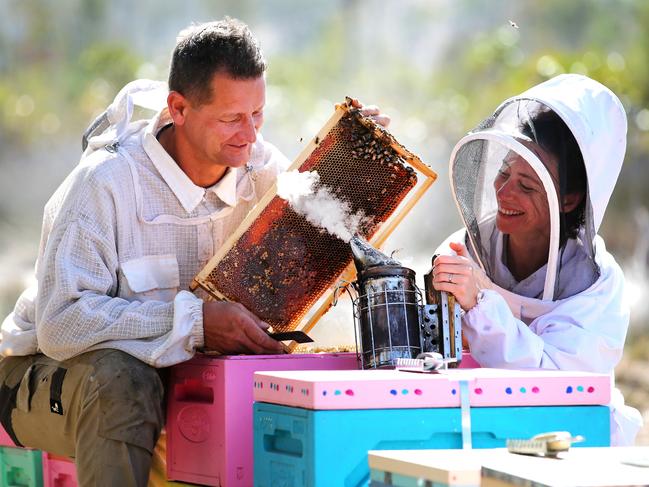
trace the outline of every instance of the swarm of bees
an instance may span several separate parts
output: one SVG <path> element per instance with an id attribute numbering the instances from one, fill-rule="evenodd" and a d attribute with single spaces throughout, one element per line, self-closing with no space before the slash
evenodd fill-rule
<path id="1" fill-rule="evenodd" d="M 393 171 L 389 176 L 392 181 L 400 177 L 405 175 L 413 184 L 416 183 L 416 175 L 414 170 L 411 166 L 407 166 L 403 164 L 395 150 L 386 141 L 376 137 L 376 133 L 374 134 L 362 125 L 349 123 L 350 130 L 349 131 L 352 150 L 350 152 L 352 159 L 365 161 L 384 166 Z M 386 132 L 377 126 L 376 129 L 380 133 Z M 384 190 L 381 194 L 385 194 Z"/>

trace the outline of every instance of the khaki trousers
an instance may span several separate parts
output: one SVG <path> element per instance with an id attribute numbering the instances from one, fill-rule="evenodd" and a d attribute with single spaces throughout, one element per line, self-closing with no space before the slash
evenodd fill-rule
<path id="1" fill-rule="evenodd" d="M 19 446 L 25 446 L 75 458 L 79 486 L 114 486 L 127 487 L 146 486 L 154 448 L 163 425 L 164 417 L 164 387 L 157 370 L 121 351 L 106 349 L 86 353 L 60 363 L 41 354 L 21 357 L 6 357 L 0 361 L 0 420 L 4 428 Z"/>

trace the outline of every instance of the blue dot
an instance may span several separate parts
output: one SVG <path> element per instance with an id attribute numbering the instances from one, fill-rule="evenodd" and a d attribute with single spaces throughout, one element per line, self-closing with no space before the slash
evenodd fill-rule
<path id="1" fill-rule="evenodd" d="M 456 389 L 452 389 L 452 391 L 451 391 L 453 395 L 456 395 L 457 392 Z"/>
<path id="2" fill-rule="evenodd" d="M 327 395 L 327 391 L 325 391 L 327 390 L 323 391 L 322 395 L 325 396 Z"/>
<path id="3" fill-rule="evenodd" d="M 507 387 L 505 391 L 508 394 L 512 394 L 512 390 L 511 387 Z"/>
<path id="4" fill-rule="evenodd" d="M 566 393 L 570 394 L 571 392 L 572 394 L 573 390 L 572 386 L 568 386 L 566 389 Z"/>
<path id="5" fill-rule="evenodd" d="M 390 394 L 393 395 L 397 395 L 397 391 L 395 389 L 391 389 L 393 390 L 390 390 Z"/>

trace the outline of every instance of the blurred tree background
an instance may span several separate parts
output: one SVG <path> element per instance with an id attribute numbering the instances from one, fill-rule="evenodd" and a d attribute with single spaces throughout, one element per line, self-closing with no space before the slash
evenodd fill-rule
<path id="1" fill-rule="evenodd" d="M 649 175 L 643 165 L 649 154 L 649 2 L 641 0 L 551 0 L 539 1 L 443 0 L 323 0 L 303 1 L 203 0 L 141 2 L 93 0 L 0 0 L 0 131 L 0 315 L 5 316 L 33 274 L 43 204 L 80 158 L 80 135 L 91 120 L 107 106 L 124 83 L 136 78 L 166 79 L 168 60 L 177 33 L 190 23 L 216 19 L 228 15 L 245 20 L 260 39 L 269 63 L 265 136 L 292 159 L 330 116 L 333 104 L 350 95 L 379 106 L 392 117 L 391 132 L 439 173 L 439 180 L 387 244 L 388 250 L 402 248 L 400 256 L 420 274 L 426 271 L 432 251 L 443 238 L 460 224 L 448 187 L 447 161 L 454 143 L 507 98 L 562 72 L 585 73 L 610 87 L 621 99 L 629 115 L 628 148 L 624 166 L 600 233 L 626 272 L 633 313 L 625 356 L 617 371 L 619 385 L 630 403 L 645 412 L 649 410 L 649 308 L 647 271 L 649 246 Z M 344 321 L 326 328 L 329 336 L 350 331 L 351 314 L 339 319 L 333 313 L 330 322 Z M 649 445 L 648 432 L 638 442 Z"/>

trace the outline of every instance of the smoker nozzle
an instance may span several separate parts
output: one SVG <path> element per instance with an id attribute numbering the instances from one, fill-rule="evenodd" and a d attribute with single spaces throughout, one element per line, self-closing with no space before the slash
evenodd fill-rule
<path id="1" fill-rule="evenodd" d="M 400 262 L 384 254 L 375 248 L 368 242 L 358 235 L 354 235 L 350 240 L 350 244 L 357 272 L 360 273 L 369 267 L 390 265 L 395 266 L 401 266 Z"/>

